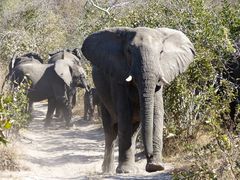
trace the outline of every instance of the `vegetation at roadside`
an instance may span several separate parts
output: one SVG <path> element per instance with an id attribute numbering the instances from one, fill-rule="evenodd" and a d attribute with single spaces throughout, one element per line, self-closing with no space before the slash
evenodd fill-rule
<path id="1" fill-rule="evenodd" d="M 8 170 L 11 171 L 15 171 L 20 170 L 20 165 L 18 161 L 17 152 L 16 154 L 16 149 L 15 149 L 11 146 L 4 146 L 0 144 L 0 171 Z"/>
<path id="2" fill-rule="evenodd" d="M 26 95 L 26 92 L 27 88 L 31 85 L 28 83 L 21 83 L 20 85 L 10 92 L 7 92 L 0 94 L 0 143 L 6 144 L 9 138 L 13 135 L 17 133 L 22 128 L 27 127 L 28 124 L 30 120 L 30 116 L 28 112 L 29 107 L 28 106 L 28 99 Z"/>
<path id="3" fill-rule="evenodd" d="M 108 27 L 119 26 L 125 26 L 136 27 L 140 26 L 157 27 L 168 27 L 178 29 L 186 33 L 194 44 L 196 51 L 195 61 L 184 75 L 180 76 L 169 86 L 165 88 L 165 142 L 164 153 L 169 156 L 178 153 L 187 154 L 187 159 L 191 158 L 192 163 L 186 170 L 175 173 L 175 179 L 222 179 L 220 178 L 236 179 L 240 177 L 240 144 L 239 136 L 240 132 L 239 107 L 237 111 L 237 116 L 233 122 L 229 116 L 229 103 L 233 101 L 238 94 L 238 79 L 231 78 L 226 65 L 230 62 L 235 63 L 237 69 L 240 59 L 240 0 L 230 1 L 224 0 L 220 1 L 208 0 L 184 0 L 180 1 L 172 0 L 167 1 L 161 0 L 135 1 L 109 1 L 104 0 L 98 1 L 98 5 L 106 10 L 111 6 L 108 13 L 97 8 L 87 1 L 75 0 L 67 3 L 63 0 L 1 0 L 0 5 L 0 63 L 7 64 L 13 53 L 17 51 L 19 53 L 34 51 L 46 58 L 48 53 L 56 49 L 80 47 L 83 40 L 89 33 Z M 209 137 L 204 143 L 198 141 L 204 134 Z M 90 66 L 86 63 L 88 75 L 92 72 Z M 13 106 L 13 100 L 9 103 L 3 107 Z M 8 116 L 8 121 L 13 118 Z M 119 6 L 113 5 L 116 2 Z"/>

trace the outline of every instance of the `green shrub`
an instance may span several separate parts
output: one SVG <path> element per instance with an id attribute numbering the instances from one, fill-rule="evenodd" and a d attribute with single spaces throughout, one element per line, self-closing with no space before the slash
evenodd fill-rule
<path id="1" fill-rule="evenodd" d="M 30 120 L 30 116 L 28 113 L 28 99 L 26 95 L 26 91 L 29 87 L 29 83 L 21 83 L 15 90 L 9 93 L 5 93 L 0 95 L 0 144 L 1 142 L 5 144 L 6 144 L 7 140 L 8 137 L 14 133 L 18 133 L 19 129 L 23 128 L 27 126 Z"/>

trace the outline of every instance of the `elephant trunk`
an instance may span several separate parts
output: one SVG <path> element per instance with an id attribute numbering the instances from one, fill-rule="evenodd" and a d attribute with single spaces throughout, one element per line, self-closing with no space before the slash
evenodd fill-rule
<path id="1" fill-rule="evenodd" d="M 146 156 L 148 161 L 152 161 L 151 160 L 153 157 L 153 126 L 154 106 L 154 95 L 156 86 L 155 79 L 154 77 L 150 77 L 148 72 L 148 79 L 144 78 L 141 81 L 139 91 L 141 92 L 139 93 L 141 114 L 140 113 L 142 125 L 142 134 L 145 151 Z"/>

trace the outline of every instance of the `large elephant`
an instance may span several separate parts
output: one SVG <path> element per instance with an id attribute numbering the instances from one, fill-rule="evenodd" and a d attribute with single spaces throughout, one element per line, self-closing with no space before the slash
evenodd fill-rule
<path id="1" fill-rule="evenodd" d="M 104 159 L 102 167 L 104 172 L 110 172 L 113 170 L 114 152 L 114 144 L 118 135 L 119 151 L 117 173 L 128 173 L 136 170 L 134 157 L 136 136 L 139 130 L 139 125 L 141 121 L 142 135 L 145 153 L 147 160 L 146 171 L 151 172 L 163 170 L 164 168 L 161 164 L 162 157 L 163 137 L 163 122 L 164 112 L 162 92 L 164 84 L 168 84 L 178 75 L 186 70 L 189 65 L 193 60 L 195 52 L 193 45 L 187 37 L 181 32 L 177 30 L 166 28 L 153 29 L 145 27 L 132 28 L 122 27 L 117 28 L 111 28 L 94 33 L 88 36 L 84 41 L 82 47 L 82 53 L 93 65 L 92 77 L 99 96 L 103 105 L 101 110 L 105 136 L 105 150 Z"/>
<path id="2" fill-rule="evenodd" d="M 45 126 L 49 125 L 50 121 L 52 118 L 53 112 L 56 106 L 56 103 L 60 105 L 63 112 L 64 118 L 66 121 L 66 125 L 69 126 L 70 121 L 72 114 L 72 110 L 69 95 L 71 93 L 71 89 L 75 87 L 80 87 L 85 88 L 86 82 L 85 72 L 81 65 L 80 60 L 70 53 L 65 52 L 64 58 L 59 60 L 54 64 L 40 64 L 32 62 L 33 63 L 20 63 L 13 69 L 11 74 L 12 80 L 18 83 L 22 82 L 25 76 L 32 81 L 31 87 L 28 91 L 29 102 L 35 102 L 43 100 L 48 98 L 48 110 L 45 122 Z"/>

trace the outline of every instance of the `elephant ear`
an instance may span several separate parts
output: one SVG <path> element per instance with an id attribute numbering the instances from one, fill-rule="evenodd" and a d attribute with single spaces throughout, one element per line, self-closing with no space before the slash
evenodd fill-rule
<path id="1" fill-rule="evenodd" d="M 160 52 L 160 80 L 167 84 L 171 82 L 176 77 L 187 69 L 190 63 L 193 61 L 195 53 L 194 47 L 193 45 L 185 34 L 180 31 L 172 29 L 166 28 L 157 28 L 158 32 L 160 33 L 160 37 L 162 41 L 162 48 Z"/>
<path id="2" fill-rule="evenodd" d="M 99 31 L 88 36 L 84 41 L 81 49 L 83 54 L 86 58 L 88 60 L 94 65 L 92 66 L 98 67 L 102 71 L 117 79 L 121 81 L 122 80 L 127 77 L 130 70 L 127 64 L 127 61 L 125 56 L 124 55 L 124 45 L 129 37 L 129 32 L 132 28 L 110 28 L 112 29 L 108 29 L 100 31 Z"/>
<path id="3" fill-rule="evenodd" d="M 72 82 L 72 77 L 70 69 L 70 66 L 67 60 L 66 62 L 64 59 L 59 59 L 61 60 L 57 60 L 55 63 L 54 69 L 57 74 L 67 85 L 67 86 L 71 87 L 70 86 Z"/>

